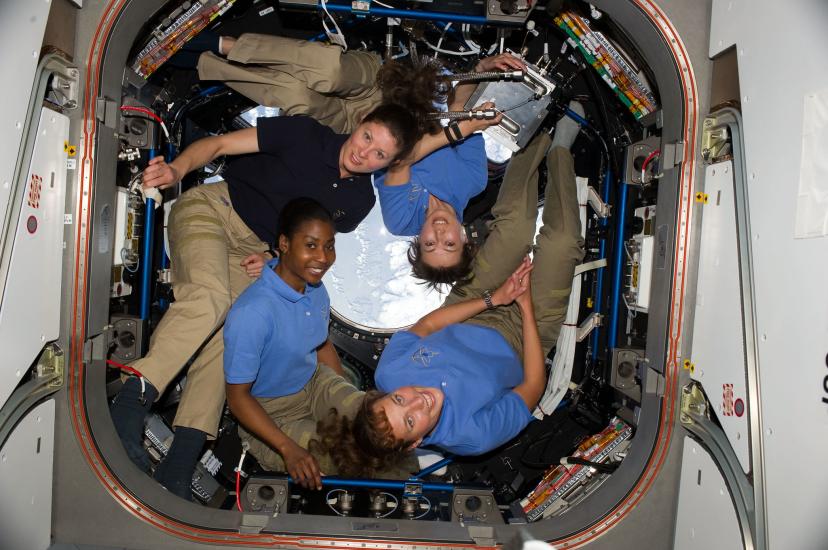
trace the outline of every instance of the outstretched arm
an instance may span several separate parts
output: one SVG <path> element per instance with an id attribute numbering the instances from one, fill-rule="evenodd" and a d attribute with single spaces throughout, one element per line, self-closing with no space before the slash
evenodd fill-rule
<path id="1" fill-rule="evenodd" d="M 421 337 L 427 336 L 444 328 L 449 325 L 462 322 L 484 311 L 487 307 L 483 298 L 475 298 L 436 309 L 419 320 L 409 331 Z M 496 307 L 510 304 L 526 290 L 532 268 L 532 263 L 524 261 L 515 271 L 491 296 L 492 305 Z"/>
<path id="2" fill-rule="evenodd" d="M 307 488 L 321 489 L 321 471 L 316 459 L 306 450 L 301 447 L 283 432 L 270 417 L 255 398 L 249 393 L 253 383 L 236 384 L 226 383 L 226 391 L 227 401 L 231 411 L 244 428 L 259 438 L 276 451 L 283 457 L 288 472 L 294 480 Z"/>
<path id="3" fill-rule="evenodd" d="M 259 152 L 257 128 L 248 128 L 221 135 L 204 138 L 195 142 L 188 147 L 170 163 L 166 163 L 163 157 L 156 157 L 150 161 L 143 174 L 143 186 L 148 187 L 156 187 L 162 189 L 169 187 L 181 180 L 187 173 L 204 166 L 216 158 L 223 155 L 235 155 Z"/>
<path id="4" fill-rule="evenodd" d="M 409 157 L 401 160 L 389 166 L 383 185 L 391 186 L 402 185 L 410 181 L 410 170 L 412 165 L 437 150 L 449 144 L 449 140 L 444 131 L 439 131 L 433 134 L 427 134 L 418 141 Z M 459 121 L 458 125 L 464 138 L 469 136 L 475 132 L 496 124 L 503 118 L 499 113 L 494 119 L 478 119 Z M 485 109 L 491 109 L 495 107 L 494 103 L 488 102 L 483 104 L 476 110 Z"/>
<path id="5" fill-rule="evenodd" d="M 484 58 L 479 61 L 475 67 L 475 72 L 484 72 L 496 70 L 504 71 L 515 70 L 525 70 L 525 64 L 521 59 L 508 53 L 503 53 L 498 55 Z M 476 88 L 478 84 L 470 82 L 471 83 L 458 84 L 455 88 L 453 100 L 449 106 L 449 110 L 463 110 L 465 104 Z"/>

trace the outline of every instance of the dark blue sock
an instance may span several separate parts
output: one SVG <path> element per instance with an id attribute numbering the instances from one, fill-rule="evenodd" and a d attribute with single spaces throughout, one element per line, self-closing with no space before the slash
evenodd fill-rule
<path id="1" fill-rule="evenodd" d="M 192 500 L 191 491 L 191 484 L 196 465 L 206 440 L 207 434 L 199 430 L 187 427 L 176 426 L 172 445 L 166 456 L 158 466 L 153 477 L 171 492 L 176 495 L 187 500 Z"/>
<path id="2" fill-rule="evenodd" d="M 148 474 L 151 462 L 143 446 L 144 420 L 152 404 L 158 396 L 156 388 L 145 380 L 144 392 L 142 396 L 141 380 L 136 377 L 131 377 L 126 380 L 121 390 L 114 400 L 111 407 L 112 419 L 116 430 L 129 457 L 139 468 Z"/>

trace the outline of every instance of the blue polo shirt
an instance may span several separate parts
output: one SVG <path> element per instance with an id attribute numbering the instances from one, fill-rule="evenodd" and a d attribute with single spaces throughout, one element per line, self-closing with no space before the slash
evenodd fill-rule
<path id="1" fill-rule="evenodd" d="M 230 309 L 224 327 L 224 369 L 226 382 L 236 384 L 254 382 L 250 393 L 255 397 L 278 397 L 296 393 L 309 381 L 317 366 L 317 348 L 327 340 L 330 305 L 328 294 L 323 284 L 316 286 L 306 285 L 304 294 L 297 292 L 281 279 L 272 268 L 278 264 L 278 260 L 271 260 L 260 277 L 243 292 Z"/>
<path id="2" fill-rule="evenodd" d="M 533 417 L 523 401 L 512 389 L 523 381 L 523 367 L 516 353 L 499 332 L 493 329 L 471 324 L 453 324 L 424 338 L 407 331 L 396 332 L 383 352 L 375 376 L 376 385 L 381 391 L 389 392 L 404 386 L 419 386 L 440 388 L 446 396 L 438 423 L 429 435 L 423 439 L 423 444 L 435 445 L 458 455 L 475 455 L 484 453 L 501 445 L 517 435 Z"/>
<path id="3" fill-rule="evenodd" d="M 424 223 L 430 194 L 452 206 L 462 223 L 463 213 L 470 199 L 484 191 L 488 180 L 487 162 L 483 137 L 476 134 L 457 145 L 444 147 L 432 153 L 412 166 L 409 182 L 396 186 L 384 186 L 386 175 L 385 171 L 374 180 L 379 198 L 384 224 L 390 233 L 401 236 L 418 235 Z"/>

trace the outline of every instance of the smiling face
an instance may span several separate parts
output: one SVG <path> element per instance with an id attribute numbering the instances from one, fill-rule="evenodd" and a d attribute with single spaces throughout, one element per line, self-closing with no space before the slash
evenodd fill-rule
<path id="1" fill-rule="evenodd" d="M 342 176 L 371 173 L 386 167 L 394 160 L 399 152 L 399 148 L 395 139 L 385 125 L 375 122 L 366 122 L 359 125 L 340 149 L 339 165 Z"/>
<path id="2" fill-rule="evenodd" d="M 432 267 L 452 267 L 460 262 L 466 240 L 465 232 L 453 208 L 448 204 L 438 200 L 432 196 L 424 224 L 419 236 L 420 255 L 424 263 Z"/>
<path id="3" fill-rule="evenodd" d="M 336 259 L 334 226 L 330 223 L 314 219 L 303 222 L 289 239 L 285 234 L 279 236 L 280 261 L 276 268 L 277 274 L 290 286 L 299 292 L 303 292 L 306 283 L 315 285 L 320 283 L 324 275 Z"/>
<path id="4" fill-rule="evenodd" d="M 444 402 L 445 396 L 441 390 L 429 387 L 405 386 L 391 392 L 377 401 L 375 407 L 384 411 L 394 435 L 398 439 L 406 441 L 413 441 L 412 447 L 419 445 L 423 437 L 432 431 L 438 422 Z"/>

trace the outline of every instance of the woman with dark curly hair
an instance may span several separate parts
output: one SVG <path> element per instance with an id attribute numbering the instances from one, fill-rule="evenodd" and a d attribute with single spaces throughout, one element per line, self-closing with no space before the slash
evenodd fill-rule
<path id="1" fill-rule="evenodd" d="M 200 79 L 221 81 L 231 88 L 261 105 L 280 108 L 285 115 L 308 115 L 339 133 L 350 133 L 358 126 L 363 117 L 381 103 L 403 104 L 413 113 L 421 115 L 434 111 L 434 103 L 445 102 L 445 93 L 439 79 L 442 69 L 439 63 L 426 59 L 414 66 L 396 61 L 383 62 L 377 53 L 360 50 L 345 51 L 336 45 L 272 35 L 246 33 L 237 38 L 213 35 L 204 37 L 214 42 L 213 47 L 199 56 L 197 68 Z M 433 133 L 440 129 L 440 122 L 421 116 L 421 131 Z"/>

